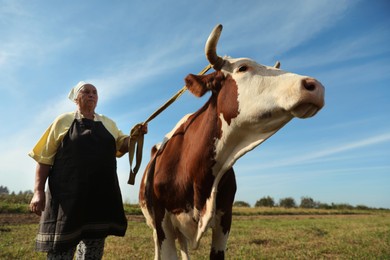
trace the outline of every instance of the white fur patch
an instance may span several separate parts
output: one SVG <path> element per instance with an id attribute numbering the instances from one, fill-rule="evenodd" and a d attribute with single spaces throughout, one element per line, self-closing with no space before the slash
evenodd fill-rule
<path id="1" fill-rule="evenodd" d="M 213 248 L 217 251 L 223 251 L 225 250 L 229 235 L 229 231 L 225 234 L 223 233 L 223 229 L 221 225 L 220 226 L 221 221 L 221 217 L 225 214 L 219 210 L 215 216 L 215 224 L 213 227 L 213 240 L 212 238 L 213 245 L 212 243 Z"/>

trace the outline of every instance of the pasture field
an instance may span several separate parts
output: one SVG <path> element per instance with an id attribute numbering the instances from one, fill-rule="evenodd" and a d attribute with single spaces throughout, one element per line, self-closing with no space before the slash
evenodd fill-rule
<path id="1" fill-rule="evenodd" d="M 228 244 L 226 259 L 390 259 L 390 212 L 385 210 L 361 211 L 346 211 L 342 212 L 333 210 L 282 209 L 235 208 L 231 233 Z M 45 254 L 34 252 L 34 240 L 37 229 L 38 217 L 31 214 L 4 214 L 0 215 L 0 259 L 46 259 Z M 152 236 L 152 230 L 146 225 L 142 215 L 128 215 L 128 229 L 125 237 L 108 237 L 106 241 L 104 259 L 153 259 L 154 253 L 154 246 Z M 208 259 L 211 230 L 209 230 L 202 240 L 199 249 L 189 251 L 193 259 Z"/>

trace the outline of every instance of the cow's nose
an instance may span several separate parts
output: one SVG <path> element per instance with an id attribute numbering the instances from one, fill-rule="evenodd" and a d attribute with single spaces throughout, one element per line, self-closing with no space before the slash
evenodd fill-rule
<path id="1" fill-rule="evenodd" d="M 301 102 L 310 103 L 315 105 L 319 108 L 322 108 L 324 105 L 324 88 L 322 84 L 320 82 L 313 78 L 303 78 L 301 82 Z"/>
<path id="2" fill-rule="evenodd" d="M 307 78 L 302 80 L 302 84 L 303 88 L 310 92 L 315 91 L 321 91 L 322 87 L 321 83 L 320 83 L 316 80 L 312 78 Z"/>

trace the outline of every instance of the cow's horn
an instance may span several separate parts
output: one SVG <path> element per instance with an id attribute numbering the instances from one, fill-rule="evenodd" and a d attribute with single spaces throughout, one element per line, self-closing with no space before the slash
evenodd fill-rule
<path id="1" fill-rule="evenodd" d="M 280 69 L 281 64 L 280 61 L 277 61 L 274 66 L 274 68 Z"/>
<path id="2" fill-rule="evenodd" d="M 208 60 L 215 70 L 219 70 L 222 68 L 224 61 L 221 57 L 217 55 L 216 51 L 216 47 L 223 27 L 221 26 L 223 25 L 219 24 L 213 30 L 209 36 L 205 46 L 205 54 Z"/>

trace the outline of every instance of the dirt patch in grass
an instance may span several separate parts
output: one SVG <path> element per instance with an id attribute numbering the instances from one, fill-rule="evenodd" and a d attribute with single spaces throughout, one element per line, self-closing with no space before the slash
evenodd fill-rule
<path id="1" fill-rule="evenodd" d="M 32 213 L 26 213 L 28 214 L 22 213 L 18 214 L 14 213 L 3 213 L 1 214 L 0 215 L 0 226 L 7 225 L 29 224 L 39 223 L 40 217 Z M 145 222 L 144 216 L 140 215 L 127 215 L 127 217 L 128 221 L 141 222 Z"/>
<path id="2" fill-rule="evenodd" d="M 4 214 L 0 214 L 0 225 L 9 225 L 28 224 L 39 223 L 39 216 L 36 215 L 32 213 L 28 214 L 16 214 L 2 213 Z"/>
<path id="3" fill-rule="evenodd" d="M 324 214 L 322 215 L 318 214 L 314 214 L 312 215 L 263 215 L 237 216 L 233 216 L 233 222 L 235 218 L 236 219 L 239 220 L 258 219 L 262 219 L 266 220 L 266 219 L 270 220 L 275 219 L 282 219 L 280 220 L 287 219 L 292 220 L 297 219 L 295 220 L 306 219 L 318 219 L 331 218 L 335 219 L 342 218 L 360 218 L 368 216 L 372 214 Z"/>

